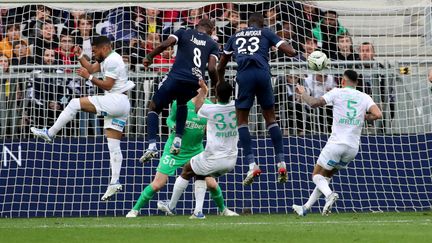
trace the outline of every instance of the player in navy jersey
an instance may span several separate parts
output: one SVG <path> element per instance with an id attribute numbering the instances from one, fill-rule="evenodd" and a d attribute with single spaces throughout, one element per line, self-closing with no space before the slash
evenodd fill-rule
<path id="1" fill-rule="evenodd" d="M 176 58 L 171 70 L 159 85 L 159 89 L 155 92 L 150 103 L 147 122 L 148 130 L 148 138 L 149 146 L 140 161 L 145 162 L 158 155 L 156 144 L 159 119 L 160 112 L 174 100 L 177 100 L 176 129 L 176 135 L 171 148 L 171 154 L 179 154 L 181 145 L 181 139 L 185 126 L 187 115 L 187 102 L 198 94 L 199 84 L 199 80 L 204 80 L 205 70 L 207 65 L 210 78 L 215 84 L 217 80 L 216 64 L 219 56 L 218 44 L 210 37 L 215 25 L 208 19 L 203 19 L 199 21 L 196 29 L 180 29 L 170 36 L 144 58 L 143 63 L 146 68 L 151 64 L 153 58 L 168 48 L 177 44 L 178 46 Z"/>
<path id="2" fill-rule="evenodd" d="M 259 176 L 261 172 L 256 162 L 251 146 L 251 140 L 248 125 L 248 119 L 250 110 L 256 96 L 262 110 L 266 125 L 271 137 L 275 151 L 279 174 L 278 179 L 279 182 L 286 182 L 288 178 L 283 150 L 282 134 L 275 117 L 274 104 L 274 100 L 269 62 L 269 48 L 274 46 L 289 56 L 295 56 L 296 53 L 292 46 L 285 41 L 280 39 L 276 34 L 269 29 L 263 28 L 264 24 L 264 19 L 261 13 L 253 13 L 249 18 L 248 23 L 248 27 L 236 33 L 229 39 L 224 48 L 224 51 L 217 69 L 218 69 L 219 82 L 224 82 L 225 67 L 233 54 L 238 65 L 236 81 L 238 85 L 238 96 L 236 100 L 236 109 L 238 124 L 238 131 L 244 154 L 246 160 L 249 164 L 249 170 L 243 184 L 248 185 L 252 183 L 255 177 Z"/>

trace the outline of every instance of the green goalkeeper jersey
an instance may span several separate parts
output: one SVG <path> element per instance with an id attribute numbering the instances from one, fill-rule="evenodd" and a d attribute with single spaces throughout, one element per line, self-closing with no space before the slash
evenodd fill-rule
<path id="1" fill-rule="evenodd" d="M 180 160 L 184 160 L 188 161 L 192 157 L 204 150 L 203 141 L 207 119 L 203 118 L 199 118 L 195 111 L 195 104 L 190 100 L 187 104 L 187 110 L 188 108 L 187 116 L 184 133 L 183 132 L 182 141 L 181 152 L 177 155 L 171 155 L 171 157 Z M 174 101 L 168 117 L 166 122 L 171 131 L 170 135 L 164 147 L 164 153 L 170 153 L 170 149 L 172 144 L 175 137 L 175 130 L 177 106 L 177 102 Z M 213 103 L 210 100 L 206 99 L 204 104 L 209 104 Z"/>

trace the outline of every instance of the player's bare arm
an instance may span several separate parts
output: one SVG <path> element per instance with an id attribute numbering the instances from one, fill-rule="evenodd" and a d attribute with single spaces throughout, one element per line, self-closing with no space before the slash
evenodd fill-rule
<path id="1" fill-rule="evenodd" d="M 225 82 L 225 78 L 224 80 L 225 74 L 225 69 L 227 64 L 230 60 L 231 58 L 231 54 L 228 54 L 224 53 L 223 55 L 222 53 L 218 66 L 217 65 L 218 80 L 219 78 L 218 82 L 223 83 L 221 82 Z"/>
<path id="2" fill-rule="evenodd" d="M 217 58 L 215 56 L 211 55 L 210 56 L 208 62 L 208 68 L 207 66 L 209 76 L 211 80 L 213 86 L 215 87 L 219 80 L 218 79 L 218 74 L 216 69 L 217 63 Z"/>
<path id="3" fill-rule="evenodd" d="M 143 65 L 146 67 L 150 66 L 152 63 L 153 58 L 157 55 L 161 53 L 169 47 L 173 46 L 176 44 L 177 40 L 175 37 L 171 36 L 170 36 L 158 46 L 143 59 Z"/>
<path id="4" fill-rule="evenodd" d="M 110 77 L 106 77 L 105 80 L 102 80 L 90 74 L 90 73 L 86 68 L 82 67 L 77 70 L 77 74 L 85 79 L 89 80 L 95 85 L 102 89 L 107 91 L 111 90 L 116 80 Z"/>
<path id="5" fill-rule="evenodd" d="M 371 106 L 368 112 L 370 112 L 369 113 L 365 115 L 365 119 L 369 121 L 377 120 L 378 119 L 382 119 L 382 113 L 378 106 L 376 105 L 372 105 L 374 106 Z"/>
<path id="6" fill-rule="evenodd" d="M 307 103 L 310 107 L 314 108 L 324 106 L 326 105 L 326 102 L 324 98 L 323 97 L 317 98 L 313 97 L 308 94 L 307 93 L 304 87 L 300 85 L 297 85 L 296 88 L 296 92 L 300 95 L 301 99 Z"/>
<path id="7" fill-rule="evenodd" d="M 98 62 L 92 64 L 85 58 L 81 48 L 80 47 L 76 47 L 74 50 L 75 55 L 77 56 L 81 66 L 88 70 L 88 71 L 91 75 L 93 73 L 100 72 L 101 71 L 100 67 L 100 63 Z"/>
<path id="8" fill-rule="evenodd" d="M 293 47 L 291 47 L 293 46 L 287 43 L 289 42 L 284 42 L 278 47 L 278 51 L 279 50 L 283 52 L 288 56 L 293 57 L 297 55 L 297 54 Z"/>
<path id="9" fill-rule="evenodd" d="M 204 80 L 200 80 L 199 82 L 200 88 L 198 91 L 198 95 L 196 96 L 195 103 L 195 111 L 197 114 L 199 110 L 202 106 L 203 105 L 208 92 L 208 88 Z"/>

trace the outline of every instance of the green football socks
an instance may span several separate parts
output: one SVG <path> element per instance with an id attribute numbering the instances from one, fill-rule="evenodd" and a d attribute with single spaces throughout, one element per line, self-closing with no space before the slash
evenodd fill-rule
<path id="1" fill-rule="evenodd" d="M 142 207 L 148 203 L 150 199 L 152 199 L 155 194 L 155 192 L 152 187 L 151 184 L 147 186 L 146 186 L 142 193 L 141 194 L 138 200 L 134 206 L 133 209 L 139 211 Z"/>
<path id="2" fill-rule="evenodd" d="M 218 185 L 216 189 L 212 190 L 210 190 L 211 196 L 214 201 L 216 204 L 220 212 L 222 212 L 226 207 L 224 201 L 223 194 L 222 196 L 222 191 L 219 185 Z"/>

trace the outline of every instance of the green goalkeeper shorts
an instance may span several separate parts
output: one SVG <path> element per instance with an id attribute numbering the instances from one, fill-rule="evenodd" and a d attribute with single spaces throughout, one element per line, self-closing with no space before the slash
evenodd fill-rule
<path id="1" fill-rule="evenodd" d="M 169 176 L 175 175 L 177 169 L 182 167 L 188 162 L 189 162 L 192 157 L 202 152 L 202 150 L 198 150 L 194 153 L 186 153 L 182 150 L 179 155 L 175 155 L 171 154 L 168 149 L 168 151 L 164 151 L 161 157 L 156 171 Z"/>

